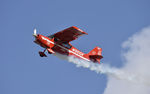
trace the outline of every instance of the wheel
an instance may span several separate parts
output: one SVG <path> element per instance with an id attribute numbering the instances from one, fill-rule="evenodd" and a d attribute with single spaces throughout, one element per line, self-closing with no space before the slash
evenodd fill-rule
<path id="1" fill-rule="evenodd" d="M 39 55 L 42 57 L 47 57 L 44 52 L 39 52 Z"/>

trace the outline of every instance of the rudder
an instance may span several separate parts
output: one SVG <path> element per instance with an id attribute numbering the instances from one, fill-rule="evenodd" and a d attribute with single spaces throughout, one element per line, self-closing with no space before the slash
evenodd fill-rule
<path id="1" fill-rule="evenodd" d="M 88 53 L 89 58 L 91 61 L 100 63 L 100 59 L 102 59 L 103 58 L 102 53 L 102 48 L 98 47 L 96 47 Z"/>

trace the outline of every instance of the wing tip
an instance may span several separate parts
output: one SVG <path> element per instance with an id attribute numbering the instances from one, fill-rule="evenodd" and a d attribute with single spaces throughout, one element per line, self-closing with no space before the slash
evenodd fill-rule
<path id="1" fill-rule="evenodd" d="M 74 28 L 80 31 L 84 34 L 88 35 L 88 33 L 87 33 L 75 26 L 71 26 Z"/>

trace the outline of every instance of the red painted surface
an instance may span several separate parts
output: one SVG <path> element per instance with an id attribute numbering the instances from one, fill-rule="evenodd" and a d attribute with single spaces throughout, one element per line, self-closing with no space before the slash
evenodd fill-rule
<path id="1" fill-rule="evenodd" d="M 98 63 L 100 63 L 100 59 L 103 58 L 101 52 L 102 52 L 102 48 L 96 47 L 91 51 L 87 54 L 84 53 L 80 51 L 70 44 L 69 42 L 74 40 L 78 38 L 78 37 L 82 35 L 87 34 L 87 33 L 78 28 L 74 26 L 71 27 L 57 33 L 53 34 L 54 36 L 50 38 L 42 35 L 40 34 L 39 33 L 36 37 L 36 39 L 37 40 L 33 41 L 42 47 L 46 48 L 47 51 L 51 54 L 55 54 L 56 51 L 57 53 L 69 56 L 73 56 L 72 55 L 78 58 L 80 58 L 88 61 L 92 61 Z M 43 53 L 40 53 L 40 55 L 44 55 L 45 56 Z"/>

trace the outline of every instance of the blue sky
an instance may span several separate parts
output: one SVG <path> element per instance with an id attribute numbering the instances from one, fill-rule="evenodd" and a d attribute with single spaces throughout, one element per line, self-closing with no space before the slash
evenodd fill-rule
<path id="1" fill-rule="evenodd" d="M 0 94 L 103 94 L 107 81 L 107 76 L 98 74 L 95 73 L 83 68 L 78 68 L 73 64 L 66 61 L 61 60 L 58 58 L 48 54 L 48 58 L 43 58 L 39 57 L 38 52 L 44 49 L 34 43 L 33 44 L 34 39 L 32 35 L 33 33 L 33 29 L 37 27 L 37 32 L 44 35 L 49 35 L 71 26 L 77 26 L 89 34 L 78 39 L 72 42 L 71 43 L 80 50 L 87 53 L 91 50 L 96 46 L 102 47 L 103 51 L 102 53 L 104 57 L 102 62 L 110 64 L 112 66 L 118 67 L 122 67 L 123 65 L 121 57 L 121 44 L 129 37 L 142 28 L 150 25 L 150 11 L 149 13 L 150 5 L 150 0 L 85 0 L 0 0 L 0 29 L 1 35 L 0 40 L 1 44 L 0 65 Z"/>

